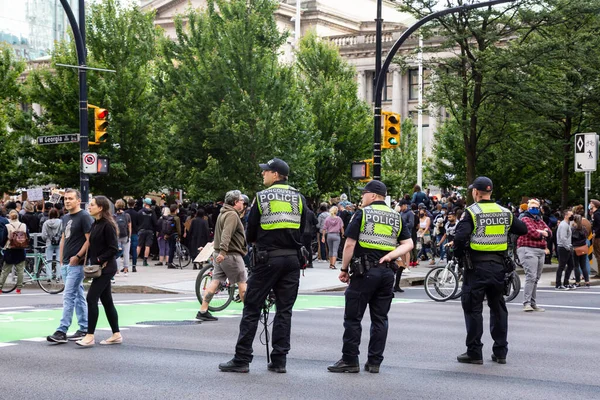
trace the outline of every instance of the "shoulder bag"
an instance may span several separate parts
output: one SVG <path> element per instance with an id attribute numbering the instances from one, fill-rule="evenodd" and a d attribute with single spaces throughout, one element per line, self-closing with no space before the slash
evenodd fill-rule
<path id="1" fill-rule="evenodd" d="M 97 278 L 101 276 L 102 274 L 102 269 L 107 265 L 107 261 L 102 264 L 92 264 L 94 265 L 88 264 L 86 266 L 89 246 L 89 243 L 88 245 L 88 249 L 86 249 L 86 251 L 84 261 L 84 268 L 83 266 L 84 273 L 84 277 L 87 278 Z"/>

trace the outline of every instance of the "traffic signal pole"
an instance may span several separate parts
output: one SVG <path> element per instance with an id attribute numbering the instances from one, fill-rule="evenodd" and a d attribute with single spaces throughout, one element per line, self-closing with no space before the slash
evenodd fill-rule
<path id="1" fill-rule="evenodd" d="M 499 4 L 512 2 L 516 0 L 496 0 L 473 4 L 467 4 L 433 13 L 418 21 L 407 29 L 395 43 L 390 50 L 382 66 L 381 63 L 381 53 L 382 49 L 381 42 L 382 29 L 381 10 L 382 0 L 377 0 L 376 56 L 376 87 L 374 97 L 374 136 L 373 157 L 374 161 L 373 166 L 373 178 L 377 180 L 381 180 L 381 118 L 382 96 L 383 84 L 389 67 L 394 57 L 403 43 L 420 27 L 433 19 L 449 14 L 485 7 L 489 7 Z"/>
<path id="2" fill-rule="evenodd" d="M 81 200 L 85 205 L 89 200 L 89 176 L 83 173 L 82 158 L 82 154 L 88 151 L 88 110 L 87 87 L 86 53 L 85 42 L 85 0 L 79 0 L 79 27 L 72 10 L 67 0 L 60 0 L 65 11 L 72 29 L 77 52 L 79 79 L 79 123 L 80 145 L 80 155 L 79 159 L 80 169 L 80 184 Z"/>

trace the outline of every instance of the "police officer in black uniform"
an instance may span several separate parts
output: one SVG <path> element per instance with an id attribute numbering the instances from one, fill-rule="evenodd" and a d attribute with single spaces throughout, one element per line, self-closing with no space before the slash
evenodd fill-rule
<path id="1" fill-rule="evenodd" d="M 385 204 L 384 200 L 387 190 L 385 184 L 379 181 L 372 180 L 363 188 L 362 201 L 363 209 L 355 212 L 345 232 L 346 240 L 343 252 L 342 268 L 338 279 L 345 283 L 350 282 L 345 294 L 344 333 L 343 338 L 342 359 L 327 368 L 331 372 L 359 372 L 359 349 L 362 329 L 361 322 L 368 303 L 371 316 L 371 335 L 368 348 L 368 359 L 365 365 L 365 372 L 378 373 L 383 356 L 388 330 L 388 314 L 393 297 L 395 259 L 411 251 L 413 244 L 410 232 L 407 227 L 403 226 L 401 216 Z"/>
<path id="2" fill-rule="evenodd" d="M 226 363 L 219 364 L 219 370 L 226 372 L 248 372 L 253 356 L 252 346 L 256 333 L 262 308 L 271 289 L 275 294 L 276 315 L 273 320 L 271 361 L 267 370 L 280 373 L 286 373 L 286 356 L 290 349 L 290 337 L 292 309 L 297 297 L 300 274 L 300 266 L 299 253 L 302 246 L 301 236 L 304 228 L 306 201 L 299 191 L 287 184 L 287 178 L 289 174 L 289 166 L 285 161 L 275 158 L 264 164 L 259 164 L 262 169 L 263 182 L 268 188 L 258 193 L 249 214 L 246 234 L 247 242 L 255 244 L 255 255 L 256 263 L 248 280 L 239 335 L 234 358 Z"/>
<path id="3" fill-rule="evenodd" d="M 504 298 L 505 277 L 507 270 L 505 259 L 507 255 L 509 233 L 520 235 L 527 234 L 527 228 L 524 223 L 513 216 L 509 210 L 498 205 L 491 200 L 492 182 L 488 177 L 480 176 L 469 186 L 475 203 L 466 209 L 456 227 L 454 241 L 455 256 L 464 261 L 465 267 L 461 300 L 464 313 L 467 333 L 466 342 L 467 352 L 458 356 L 457 360 L 462 363 L 483 364 L 481 337 L 483 333 L 483 300 L 486 295 L 490 311 L 490 331 L 494 342 L 492 360 L 500 364 L 506 364 L 507 346 L 508 314 Z"/>

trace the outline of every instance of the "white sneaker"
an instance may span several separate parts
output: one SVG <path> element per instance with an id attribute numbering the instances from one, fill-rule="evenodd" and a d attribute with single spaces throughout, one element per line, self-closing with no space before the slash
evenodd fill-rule
<path id="1" fill-rule="evenodd" d="M 530 312 L 534 311 L 534 308 L 529 304 L 525 304 L 523 310 L 525 312 Z"/>

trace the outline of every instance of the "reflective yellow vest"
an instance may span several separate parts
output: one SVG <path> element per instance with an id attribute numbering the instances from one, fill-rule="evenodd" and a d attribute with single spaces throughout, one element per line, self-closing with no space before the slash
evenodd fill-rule
<path id="1" fill-rule="evenodd" d="M 501 251 L 506 251 L 508 247 L 508 232 L 512 223 L 513 215 L 509 210 L 500 206 L 495 203 L 474 203 L 466 209 L 471 215 L 474 225 L 474 229 L 471 235 L 470 246 L 472 250 L 488 252 Z"/>
<path id="2" fill-rule="evenodd" d="M 302 210 L 303 206 L 300 193 L 294 188 L 288 185 L 276 184 L 263 191 L 257 193 L 257 203 L 260 214 L 260 224 L 263 230 L 290 229 L 300 229 Z"/>
<path id="3" fill-rule="evenodd" d="M 402 229 L 402 220 L 400 215 L 386 205 L 375 204 L 365 207 L 362 211 L 362 217 L 361 228 L 358 240 L 358 244 L 364 248 L 386 251 L 394 250 L 397 246 L 397 241 Z"/>

